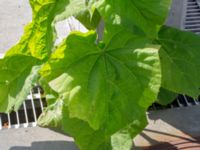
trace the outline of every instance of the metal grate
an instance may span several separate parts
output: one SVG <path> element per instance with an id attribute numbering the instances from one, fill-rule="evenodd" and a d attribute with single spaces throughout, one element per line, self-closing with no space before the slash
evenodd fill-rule
<path id="1" fill-rule="evenodd" d="M 188 96 L 184 95 L 179 95 L 172 103 L 166 106 L 158 105 L 160 104 L 154 103 L 149 109 L 149 111 L 161 110 L 165 109 L 169 109 L 178 108 L 187 107 L 191 106 L 200 105 L 200 97 L 199 97 L 196 99 L 194 99 Z"/>
<path id="2" fill-rule="evenodd" d="M 20 109 L 16 112 L 12 112 L 9 114 L 0 113 L 0 130 L 8 129 L 13 128 L 20 128 L 33 127 L 37 125 L 37 120 L 40 114 L 42 113 L 43 109 L 46 105 L 44 94 L 43 90 L 38 86 L 37 86 L 32 90 L 31 90 L 29 95 L 28 95 L 27 99 L 23 104 Z"/>
<path id="3" fill-rule="evenodd" d="M 186 6 L 185 17 L 183 22 L 183 26 L 184 30 L 199 34 L 200 34 L 200 1 L 198 0 L 187 0 L 186 3 L 187 3 Z"/>

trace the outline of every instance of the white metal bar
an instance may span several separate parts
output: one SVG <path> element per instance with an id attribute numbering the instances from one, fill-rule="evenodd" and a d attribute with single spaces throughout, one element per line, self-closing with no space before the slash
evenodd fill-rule
<path id="1" fill-rule="evenodd" d="M 194 99 L 195 104 L 198 105 L 199 105 L 199 103 L 197 99 Z"/>
<path id="2" fill-rule="evenodd" d="M 20 122 L 19 115 L 18 111 L 15 112 L 16 116 L 17 124 L 16 123 L 15 128 L 19 128 L 20 126 Z"/>
<path id="3" fill-rule="evenodd" d="M 25 102 L 23 102 L 23 105 L 25 117 L 26 124 L 25 122 L 24 127 L 28 127 L 28 117 L 27 110 Z"/>
<path id="4" fill-rule="evenodd" d="M 187 97 L 184 95 L 183 96 L 185 101 L 188 106 L 192 106 L 191 105 L 188 101 Z"/>
<path id="5" fill-rule="evenodd" d="M 179 98 L 177 98 L 177 102 L 179 107 L 183 107 L 183 106 L 180 102 Z"/>
<path id="6" fill-rule="evenodd" d="M 39 97 L 44 98 L 40 96 L 42 95 L 39 93 L 37 93 L 33 94 L 33 92 L 31 96 L 31 94 L 27 96 L 27 100 L 31 100 L 32 98 L 39 99 L 41 98 Z"/>
<path id="7" fill-rule="evenodd" d="M 39 100 L 41 108 L 42 113 L 43 112 L 44 106 L 42 100 L 42 98 L 40 88 L 37 88 L 39 95 Z"/>
<path id="8" fill-rule="evenodd" d="M 11 127 L 11 123 L 10 114 L 7 114 L 8 120 L 8 129 L 12 128 Z"/>
<path id="9" fill-rule="evenodd" d="M 32 91 L 30 91 L 31 99 L 31 100 L 32 107 L 34 120 L 36 123 L 37 119 L 35 107 L 33 95 Z"/>
<path id="10" fill-rule="evenodd" d="M 1 113 L 0 116 L 0 130 L 2 130 L 2 122 Z"/>

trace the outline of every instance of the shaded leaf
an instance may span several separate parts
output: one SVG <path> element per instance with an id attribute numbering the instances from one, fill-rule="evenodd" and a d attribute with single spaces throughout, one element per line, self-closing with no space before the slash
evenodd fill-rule
<path id="1" fill-rule="evenodd" d="M 77 15 L 75 16 L 76 18 L 77 19 L 88 29 L 92 30 L 93 28 L 93 30 L 96 29 L 101 19 L 101 17 L 98 11 L 96 10 L 98 9 L 96 9 L 92 11 L 91 11 L 88 9 L 85 10 L 81 12 Z"/>
<path id="2" fill-rule="evenodd" d="M 37 66 L 37 61 L 34 57 L 20 55 L 16 55 L 11 57 L 7 57 L 2 60 L 0 60 L 0 93 L 1 97 L 0 98 L 0 112 L 8 112 L 12 110 L 13 109 L 17 110 L 25 99 L 35 83 L 36 83 L 39 76 L 38 72 L 40 68 L 39 63 Z"/>
<path id="3" fill-rule="evenodd" d="M 178 94 L 175 93 L 161 87 L 158 95 L 157 102 L 162 105 L 167 105 L 174 101 L 178 95 Z"/>
<path id="4" fill-rule="evenodd" d="M 200 55 L 200 38 L 199 36 L 192 33 L 182 31 L 168 27 L 163 27 L 160 32 L 159 35 L 159 41 L 158 41 L 162 46 L 161 50 L 159 51 L 161 63 L 162 71 L 162 87 L 166 88 L 167 89 L 176 93 L 184 94 L 188 95 L 192 97 L 197 97 L 200 93 L 200 59 L 199 61 Z"/>
<path id="5" fill-rule="evenodd" d="M 98 9 L 100 13 L 103 17 L 106 23 L 111 24 L 115 24 L 121 25 L 130 30 L 132 30 L 136 27 L 141 29 L 144 32 L 150 37 L 155 37 L 157 33 L 160 26 L 163 25 L 168 14 L 168 12 L 171 2 L 171 0 L 139 0 L 141 1 L 133 0 L 114 0 L 116 1 L 108 0 L 101 0 L 96 2 L 95 5 Z"/>

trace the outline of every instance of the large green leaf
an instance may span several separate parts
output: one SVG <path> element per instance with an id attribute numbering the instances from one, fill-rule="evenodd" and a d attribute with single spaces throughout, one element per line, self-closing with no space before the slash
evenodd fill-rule
<path id="1" fill-rule="evenodd" d="M 200 59 L 199 61 L 200 55 L 200 38 L 199 36 L 192 33 L 182 31 L 168 27 L 163 27 L 160 32 L 159 35 L 159 42 L 162 46 L 162 49 L 160 51 L 160 55 L 162 70 L 162 86 L 167 89 L 176 93 L 183 94 L 187 94 L 193 97 L 197 97 L 200 93 Z"/>
<path id="2" fill-rule="evenodd" d="M 0 60 L 0 106 L 0 112 L 8 112 L 12 110 L 14 107 L 14 109 L 18 109 L 26 98 L 32 87 L 39 77 L 39 76 L 38 72 L 40 68 L 39 64 L 37 67 L 37 60 L 34 58 L 29 56 L 19 55 L 14 55 L 16 56 L 7 57 L 2 60 Z"/>
<path id="3" fill-rule="evenodd" d="M 144 32 L 150 37 L 155 37 L 160 26 L 161 25 L 163 25 L 168 14 L 168 12 L 171 2 L 171 0 L 114 0 L 116 1 L 110 0 L 100 0 L 95 4 L 98 9 L 100 13 L 103 17 L 106 23 L 111 24 L 116 24 L 121 25 L 130 30 L 133 30 L 136 25 L 138 29 L 139 28 Z"/>
<path id="4" fill-rule="evenodd" d="M 74 118 L 70 118 L 69 115 L 68 108 L 64 105 L 63 110 L 62 129 L 67 133 L 74 137 L 75 141 L 75 143 L 79 146 L 80 150 L 130 150 L 132 146 L 132 142 L 133 142 L 132 138 L 142 130 L 146 125 L 146 116 L 141 116 L 143 117 L 138 120 L 136 120 L 129 125 L 123 129 L 111 135 L 106 133 L 105 129 L 101 128 L 97 130 L 92 129 L 87 123 L 81 120 Z"/>
<path id="5" fill-rule="evenodd" d="M 160 77 L 161 79 L 158 52 L 158 48 L 150 46 L 146 49 L 146 40 L 139 40 L 140 44 L 139 46 L 135 36 L 129 33 L 122 33 L 123 40 L 120 42 L 120 37 L 115 36 L 106 47 L 102 48 L 99 47 L 95 44 L 96 36 L 92 31 L 86 34 L 76 33 L 71 34 L 65 42 L 59 47 L 50 60 L 43 68 L 41 72 L 42 76 L 48 81 L 50 81 L 50 87 L 60 94 L 60 98 L 64 99 L 68 104 L 70 115 L 70 117 L 75 117 L 87 121 L 92 128 L 98 129 L 105 124 L 107 132 L 112 133 L 117 131 L 142 115 L 150 104 L 156 99 L 160 84 Z"/>

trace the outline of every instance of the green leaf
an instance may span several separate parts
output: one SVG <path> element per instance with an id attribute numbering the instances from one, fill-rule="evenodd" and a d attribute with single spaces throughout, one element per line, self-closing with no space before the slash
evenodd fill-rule
<path id="1" fill-rule="evenodd" d="M 179 95 L 166 89 L 161 87 L 158 95 L 157 102 L 162 105 L 167 105 L 174 101 L 175 99 L 175 98 Z"/>
<path id="2" fill-rule="evenodd" d="M 95 130 L 90 127 L 87 123 L 81 120 L 74 118 L 70 118 L 69 115 L 68 107 L 65 105 L 61 99 L 57 100 L 54 105 L 50 105 L 41 116 L 39 119 L 38 124 L 42 126 L 47 126 L 62 129 L 62 131 L 58 130 L 60 132 L 64 131 L 67 135 L 73 136 L 75 140 L 75 142 L 79 147 L 80 150 L 127 150 L 131 148 L 133 143 L 133 139 L 137 134 L 143 130 L 147 123 L 146 118 L 146 114 L 140 116 L 142 117 L 137 120 L 136 120 L 123 129 L 111 135 L 112 134 L 107 134 L 106 130 L 102 127 L 101 129 Z"/>
<path id="3" fill-rule="evenodd" d="M 81 22 L 86 28 L 90 29 L 94 29 L 98 26 L 99 20 L 100 22 L 101 17 L 97 9 L 93 8 L 92 5 L 94 3 L 93 1 L 81 0 L 61 0 L 66 2 L 65 7 L 65 11 L 62 12 L 56 15 L 54 21 L 55 22 L 66 19 L 67 18 L 70 16 L 73 16 Z M 65 5 L 61 4 L 59 5 L 63 6 Z M 54 1 L 57 3 L 60 3 L 58 2 Z M 59 11 L 59 8 L 58 9 Z"/>
<path id="4" fill-rule="evenodd" d="M 87 123 L 81 120 L 74 118 L 70 118 L 68 109 L 65 105 L 63 108 L 63 112 L 62 127 L 63 131 L 74 137 L 75 141 L 75 142 L 79 147 L 80 150 L 110 150 L 110 141 L 109 137 L 106 137 L 105 132 L 103 129 L 95 130 L 90 127 Z"/>
<path id="5" fill-rule="evenodd" d="M 92 11 L 91 11 L 88 9 L 84 10 L 86 11 L 81 12 L 77 15 L 75 16 L 76 18 L 77 19 L 88 29 L 92 30 L 93 28 L 93 30 L 96 29 L 101 19 L 101 17 L 98 11 L 96 10 L 98 9 L 96 9 Z"/>
<path id="6" fill-rule="evenodd" d="M 133 144 L 133 140 L 131 136 L 127 130 L 123 131 L 122 131 L 115 134 L 111 137 L 111 144 L 113 148 L 111 149 L 114 150 L 130 150 L 130 148 L 131 148 Z"/>
<path id="7" fill-rule="evenodd" d="M 133 121 L 133 122 L 123 129 L 119 131 L 111 136 L 111 140 L 112 150 L 128 150 L 132 147 L 133 143 L 133 138 L 141 132 L 142 132 L 142 130 L 146 127 L 147 123 L 147 120 L 145 112 L 142 117 L 141 115 L 141 118 Z"/>
<path id="8" fill-rule="evenodd" d="M 121 43 L 118 36 L 115 36 L 105 48 L 101 49 L 95 44 L 96 36 L 92 31 L 85 34 L 77 33 L 71 34 L 63 44 L 59 47 L 50 60 L 42 69 L 41 74 L 49 83 L 52 89 L 59 93 L 60 97 L 62 97 L 68 105 L 70 114 L 70 117 L 75 117 L 87 121 L 92 128 L 98 129 L 105 124 L 107 132 L 113 133 L 124 127 L 142 115 L 150 104 L 156 99 L 160 84 L 160 78 L 161 80 L 158 52 L 158 47 L 153 46 L 146 47 L 146 38 L 142 42 L 141 38 L 139 47 L 135 36 L 129 33 L 123 33 Z"/>
<path id="9" fill-rule="evenodd" d="M 50 104 L 49 105 L 48 107 L 44 109 L 44 110 L 40 116 L 37 123 L 39 126 L 48 127 L 46 126 L 56 128 L 61 128 L 62 114 L 63 100 L 57 99 L 54 103 Z"/>
<path id="10" fill-rule="evenodd" d="M 163 27 L 160 32 L 159 35 L 159 40 L 158 42 L 162 45 L 162 49 L 159 51 L 160 55 L 161 64 L 162 70 L 162 87 L 179 94 L 186 94 L 193 97 L 197 97 L 200 93 L 200 59 L 199 61 L 200 55 L 200 38 L 199 36 L 192 33 L 182 31 L 168 27 Z"/>
<path id="11" fill-rule="evenodd" d="M 132 138 L 140 132 L 145 127 L 147 123 L 145 114 L 138 120 L 136 120 L 129 125 L 123 129 L 111 135 L 112 134 L 107 134 L 104 128 L 103 128 L 96 130 L 92 129 L 87 123 L 81 120 L 74 118 L 70 118 L 69 116 L 69 112 L 67 107 L 63 105 L 63 109 L 62 128 L 66 133 L 74 137 L 75 141 L 75 142 L 79 147 L 80 150 L 127 150 L 131 149 L 133 141 Z"/>
<path id="12" fill-rule="evenodd" d="M 40 68 L 40 66 L 36 64 L 38 63 L 36 62 L 39 61 L 32 57 L 28 56 L 18 55 L 14 55 L 16 56 L 7 57 L 2 60 L 0 60 L 0 96 L 1 94 L 0 101 L 0 112 L 8 112 L 14 109 L 16 110 L 20 107 L 22 103 L 26 98 L 28 94 L 32 88 L 34 83 L 36 83 L 39 76 L 38 72 Z"/>
<path id="13" fill-rule="evenodd" d="M 121 25 L 130 30 L 132 30 L 136 27 L 141 29 L 144 32 L 150 37 L 155 37 L 157 34 L 159 27 L 164 24 L 166 18 L 168 14 L 168 12 L 171 2 L 171 0 L 123 0 L 114 0 L 116 1 L 108 0 L 100 0 L 95 3 L 95 4 L 106 23 L 110 24 Z"/>
<path id="14" fill-rule="evenodd" d="M 64 19 L 61 17 L 68 17 L 72 15 L 78 15 L 78 13 L 82 11 L 83 7 L 85 9 L 86 5 L 85 1 L 75 0 L 48 0 L 42 1 L 34 0 L 30 0 L 33 12 L 33 21 L 26 26 L 24 33 L 20 41 L 7 52 L 3 60 L 1 60 L 0 69 L 1 74 L 0 93 L 2 95 L 0 99 L 0 111 L 10 111 L 14 108 L 15 110 L 20 107 L 20 105 L 26 98 L 32 87 L 33 83 L 35 83 L 38 78 L 39 74 L 38 73 L 39 67 L 35 67 L 42 61 L 46 60 L 54 47 L 55 35 L 54 31 L 55 29 L 54 24 L 61 19 Z"/>
<path id="15" fill-rule="evenodd" d="M 60 20 L 67 18 L 73 15 L 77 15 L 81 12 L 86 9 L 86 5 L 85 0 L 45 0 L 40 1 L 36 0 L 30 0 L 33 12 L 33 20 L 31 23 L 26 26 L 24 34 L 18 44 L 17 44 L 13 47 L 7 52 L 6 56 L 11 56 L 17 54 L 21 54 L 35 57 L 39 59 L 46 59 L 53 50 L 56 36 L 55 31 L 55 23 Z"/>

